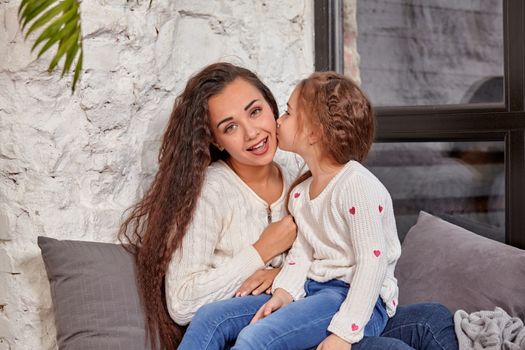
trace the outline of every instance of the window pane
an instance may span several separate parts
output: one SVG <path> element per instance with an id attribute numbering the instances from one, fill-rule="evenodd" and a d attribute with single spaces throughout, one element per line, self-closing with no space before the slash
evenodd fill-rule
<path id="1" fill-rule="evenodd" d="M 363 87 L 375 105 L 390 106 L 413 105 L 433 105 L 496 102 L 503 102 L 503 33 L 502 0 L 474 0 L 464 1 L 450 0 L 420 1 L 408 0 L 367 0 L 363 1 L 345 1 L 344 35 L 345 51 L 345 74 L 353 77 L 360 76 Z M 357 57 L 354 51 L 357 39 Z M 356 74 L 356 65 L 360 72 Z"/>
<path id="2" fill-rule="evenodd" d="M 423 210 L 484 236 L 503 242 L 505 241 L 505 227 L 504 142 L 419 142 L 417 143 L 375 143 L 365 164 L 383 183 L 389 190 L 393 199 L 399 235 L 402 239 L 410 227 L 415 224 L 419 211 Z"/>

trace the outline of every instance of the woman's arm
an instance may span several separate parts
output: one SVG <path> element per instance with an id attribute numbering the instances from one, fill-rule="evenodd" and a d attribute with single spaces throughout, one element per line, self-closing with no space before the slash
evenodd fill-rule
<path id="1" fill-rule="evenodd" d="M 295 236 L 295 225 L 291 219 L 283 220 L 270 225 L 263 232 L 259 240 L 253 245 L 248 245 L 232 256 L 227 258 L 219 265 L 213 265 L 214 255 L 223 227 L 223 218 L 228 217 L 224 200 L 220 195 L 220 191 L 213 189 L 210 184 L 206 184 L 198 203 L 193 219 L 183 240 L 181 249 L 177 250 L 172 259 L 165 278 L 166 284 L 166 296 L 169 313 L 178 324 L 184 325 L 190 322 L 192 317 L 199 307 L 207 303 L 232 297 L 241 284 L 256 271 L 265 267 L 265 263 L 288 248 L 292 243 Z M 260 252 L 256 249 L 256 245 L 264 246 L 264 251 Z"/>
<path id="2" fill-rule="evenodd" d="M 165 277 L 166 293 L 166 299 L 169 313 L 176 323 L 183 325 L 188 324 L 198 308 L 206 303 L 231 297 L 239 285 L 249 276 L 257 270 L 264 267 L 264 262 L 255 248 L 250 244 L 218 266 L 213 266 L 214 255 L 223 227 L 223 220 L 226 216 L 227 206 L 223 205 L 219 192 L 210 183 L 206 183 L 197 204 L 193 219 L 185 235 L 180 248 L 175 253 L 172 258 Z"/>

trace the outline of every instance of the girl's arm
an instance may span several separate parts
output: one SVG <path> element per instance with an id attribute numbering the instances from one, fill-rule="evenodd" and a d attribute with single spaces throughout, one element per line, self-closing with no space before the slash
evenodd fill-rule
<path id="1" fill-rule="evenodd" d="M 362 339 L 364 328 L 369 320 L 383 284 L 388 265 L 385 239 L 382 224 L 382 215 L 394 215 L 390 207 L 387 214 L 385 207 L 391 203 L 385 203 L 390 197 L 382 185 L 376 181 L 371 180 L 360 174 L 353 174 L 339 192 L 336 202 L 341 215 L 344 219 L 348 228 L 348 238 L 351 242 L 355 259 L 354 273 L 348 295 L 329 325 L 328 330 L 350 343 L 355 343 Z"/>
<path id="2" fill-rule="evenodd" d="M 272 298 L 260 307 L 252 319 L 250 323 L 254 323 L 263 318 L 268 316 L 279 309 L 295 300 L 302 298 L 305 294 L 304 287 L 304 283 L 306 279 L 307 273 L 313 260 L 313 250 L 300 232 L 297 237 L 285 260 L 284 264 L 280 272 L 275 279 L 272 288 Z"/>
<path id="3" fill-rule="evenodd" d="M 293 245 L 285 259 L 282 269 L 275 279 L 271 290 L 274 291 L 278 288 L 284 289 L 286 291 L 292 296 L 293 300 L 297 300 L 305 296 L 304 285 L 308 272 L 313 260 L 313 249 L 300 232 L 300 228 L 298 228 L 298 235 Z"/>

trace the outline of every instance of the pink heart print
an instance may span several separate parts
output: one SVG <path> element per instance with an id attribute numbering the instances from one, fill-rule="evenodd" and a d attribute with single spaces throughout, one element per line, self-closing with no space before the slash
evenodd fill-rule
<path id="1" fill-rule="evenodd" d="M 383 210 L 383 208 L 380 204 L 378 208 L 379 209 L 379 213 L 381 213 Z"/>
<path id="2" fill-rule="evenodd" d="M 379 257 L 381 255 L 381 251 L 379 250 L 374 250 L 373 252 L 376 257 Z"/>
<path id="3" fill-rule="evenodd" d="M 353 331 L 357 331 L 359 328 L 359 326 L 354 323 L 351 325 L 352 332 Z"/>
<path id="4" fill-rule="evenodd" d="M 293 261 L 291 261 L 287 263 L 289 264 L 287 265 L 294 265 L 297 263 Z"/>
<path id="5" fill-rule="evenodd" d="M 355 215 L 356 210 L 355 207 L 353 207 L 349 209 L 349 213 L 352 215 Z"/>
<path id="6" fill-rule="evenodd" d="M 294 194 L 294 198 L 297 198 L 301 195 L 299 194 L 301 193 L 297 192 L 295 193 Z"/>

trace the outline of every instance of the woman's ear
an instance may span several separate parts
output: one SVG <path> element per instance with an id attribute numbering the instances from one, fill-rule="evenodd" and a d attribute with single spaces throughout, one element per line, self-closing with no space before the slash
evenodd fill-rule
<path id="1" fill-rule="evenodd" d="M 214 142 L 211 143 L 222 152 L 223 150 L 224 152 L 224 148 L 219 145 L 218 143 Z"/>

